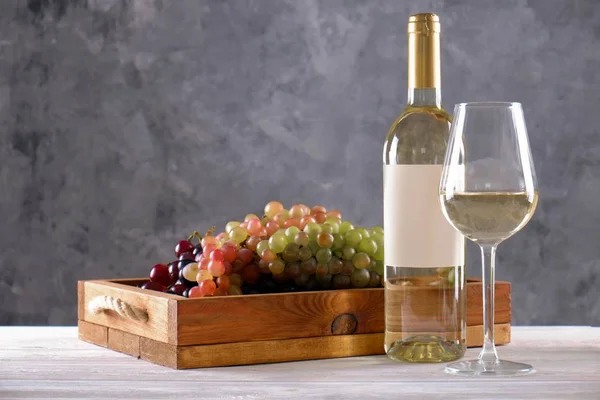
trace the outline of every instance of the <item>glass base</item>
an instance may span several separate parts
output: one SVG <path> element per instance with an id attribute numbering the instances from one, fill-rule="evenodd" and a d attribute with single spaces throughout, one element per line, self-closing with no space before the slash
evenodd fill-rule
<path id="1" fill-rule="evenodd" d="M 529 374 L 534 372 L 534 369 L 531 365 L 503 360 L 499 360 L 496 362 L 484 362 L 480 360 L 470 360 L 466 361 L 460 361 L 446 365 L 445 372 L 451 374 L 465 376 L 512 376 Z"/>

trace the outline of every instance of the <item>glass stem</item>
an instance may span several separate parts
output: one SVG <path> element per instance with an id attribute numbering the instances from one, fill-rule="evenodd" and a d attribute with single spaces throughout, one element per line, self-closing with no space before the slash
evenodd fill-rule
<path id="1" fill-rule="evenodd" d="M 487 364 L 493 364 L 499 361 L 495 346 L 494 339 L 494 308 L 495 280 L 495 262 L 496 250 L 497 244 L 492 245 L 481 245 L 482 263 L 482 278 L 483 300 L 483 307 L 484 341 L 483 348 L 479 356 L 480 360 Z"/>

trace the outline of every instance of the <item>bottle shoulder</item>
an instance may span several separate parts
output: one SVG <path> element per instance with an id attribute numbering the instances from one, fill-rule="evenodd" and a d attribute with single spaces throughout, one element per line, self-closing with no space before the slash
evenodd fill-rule
<path id="1" fill-rule="evenodd" d="M 387 133 L 384 148 L 383 161 L 387 164 L 442 164 L 444 158 L 449 136 L 451 117 L 444 109 L 435 107 L 420 107 L 408 106 L 394 122 Z"/>

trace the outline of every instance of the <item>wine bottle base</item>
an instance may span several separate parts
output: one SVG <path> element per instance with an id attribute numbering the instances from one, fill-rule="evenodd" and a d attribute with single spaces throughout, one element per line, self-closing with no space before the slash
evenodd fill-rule
<path id="1" fill-rule="evenodd" d="M 466 360 L 449 364 L 445 369 L 445 372 L 451 374 L 465 376 L 508 376 L 525 375 L 535 372 L 534 368 L 530 365 L 522 363 L 514 362 L 503 360 L 499 360 L 495 362 L 484 362 L 480 360 Z"/>
<path id="2" fill-rule="evenodd" d="M 429 335 L 419 335 L 405 338 L 392 343 L 386 351 L 387 356 L 394 361 L 402 362 L 423 363 L 434 363 L 454 361 L 462 357 L 466 351 L 465 346 L 456 341 L 452 341 L 439 336 Z"/>

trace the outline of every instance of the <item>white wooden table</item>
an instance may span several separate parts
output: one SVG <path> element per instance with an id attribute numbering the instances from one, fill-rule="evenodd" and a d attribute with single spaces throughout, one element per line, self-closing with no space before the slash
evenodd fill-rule
<path id="1" fill-rule="evenodd" d="M 75 327 L 0 327 L 0 399 L 172 399 L 345 399 L 509 399 L 600 399 L 600 328 L 584 327 L 514 327 L 512 344 L 498 348 L 500 355 L 507 359 L 532 363 L 536 368 L 536 374 L 514 378 L 465 378 L 446 375 L 441 364 L 397 364 L 382 356 L 351 358 L 251 366 L 175 371 L 80 341 Z M 466 357 L 476 357 L 478 349 L 470 349 Z"/>

